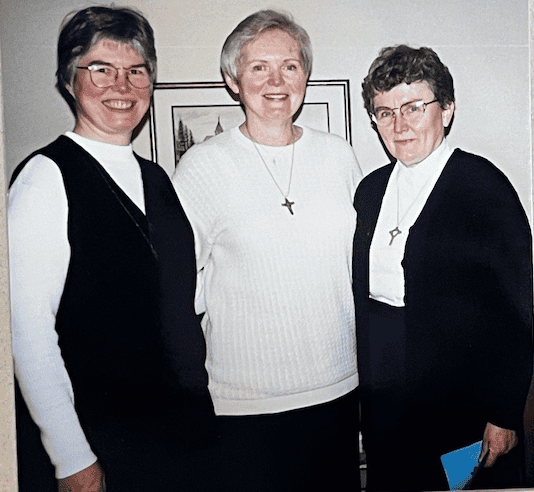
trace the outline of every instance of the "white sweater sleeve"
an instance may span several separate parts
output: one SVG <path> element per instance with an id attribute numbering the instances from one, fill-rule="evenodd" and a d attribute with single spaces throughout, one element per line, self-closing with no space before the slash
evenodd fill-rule
<path id="1" fill-rule="evenodd" d="M 14 365 L 16 376 L 33 419 L 40 428 L 43 444 L 56 470 L 57 479 L 69 476 L 93 464 L 97 459 L 91 450 L 80 424 L 75 410 L 72 386 L 62 358 L 55 329 L 55 320 L 67 273 L 70 257 L 70 248 L 67 235 L 68 204 L 61 173 L 55 163 L 41 154 L 30 160 L 9 191 L 8 222 Z"/>

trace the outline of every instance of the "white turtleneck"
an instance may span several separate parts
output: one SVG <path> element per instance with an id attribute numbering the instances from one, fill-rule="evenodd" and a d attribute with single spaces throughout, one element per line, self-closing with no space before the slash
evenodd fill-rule
<path id="1" fill-rule="evenodd" d="M 440 146 L 425 159 L 414 166 L 407 166 L 401 162 L 397 162 L 389 178 L 370 249 L 370 297 L 393 306 L 404 307 L 404 296 L 405 292 L 404 273 L 401 263 L 404 256 L 406 242 L 411 228 L 419 216 L 430 194 L 453 151 L 444 138 Z M 391 232 L 396 226 L 401 232 L 392 240 Z"/>
<path id="2" fill-rule="evenodd" d="M 57 479 L 69 476 L 91 465 L 97 458 L 91 451 L 77 417 L 74 407 L 75 395 L 58 346 L 58 338 L 55 328 L 55 318 L 63 290 L 70 259 L 70 248 L 67 235 L 68 203 L 61 173 L 56 164 L 47 157 L 38 154 L 28 162 L 9 190 L 8 224 L 14 365 L 16 376 L 33 419 L 41 429 L 43 444 L 55 468 Z M 143 186 L 139 164 L 134 155 L 131 145 L 120 146 L 94 141 L 69 132 L 65 134 L 92 155 L 139 208 L 144 211 Z"/>

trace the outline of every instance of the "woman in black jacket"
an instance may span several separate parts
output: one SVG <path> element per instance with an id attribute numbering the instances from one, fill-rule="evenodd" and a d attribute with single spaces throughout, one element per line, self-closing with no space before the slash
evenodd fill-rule
<path id="1" fill-rule="evenodd" d="M 369 490 L 449 490 L 439 457 L 444 454 L 483 439 L 482 455 L 488 450 L 487 464 L 478 487 L 509 487 L 522 484 L 521 448 L 523 411 L 532 373 L 532 259 L 530 226 L 516 193 L 504 174 L 484 158 L 449 147 L 446 139 L 454 114 L 454 92 L 452 76 L 432 49 L 398 46 L 384 49 L 372 65 L 362 87 L 366 109 L 384 145 L 397 162 L 376 170 L 360 183 L 355 199 L 358 221 L 354 245 L 354 287 L 357 318 L 358 357 L 362 392 L 362 433 L 367 454 Z"/>

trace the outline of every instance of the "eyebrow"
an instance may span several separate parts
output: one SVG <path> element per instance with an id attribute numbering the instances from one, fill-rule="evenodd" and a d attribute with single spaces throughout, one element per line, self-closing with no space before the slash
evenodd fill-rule
<path id="1" fill-rule="evenodd" d="M 397 108 L 392 108 L 385 106 L 380 106 L 375 108 L 375 111 L 386 109 L 391 109 L 389 110 L 397 109 L 401 109 L 399 108 L 405 105 L 420 101 L 424 101 L 422 100 L 424 99 L 418 98 L 404 103 L 400 106 Z"/>
<path id="2" fill-rule="evenodd" d="M 257 59 L 252 59 L 252 60 L 248 62 L 248 64 L 260 62 L 268 62 L 272 60 L 273 59 L 267 58 L 255 58 Z M 293 62 L 297 62 L 301 64 L 302 64 L 302 60 L 298 58 L 288 58 L 283 60 L 282 59 L 282 63 Z"/>
<path id="3" fill-rule="evenodd" d="M 114 68 L 118 68 L 111 63 L 98 60 L 94 60 L 88 64 L 88 66 L 95 65 L 99 65 L 110 66 Z M 147 63 L 142 63 L 140 64 L 136 64 L 129 67 L 128 66 L 127 69 L 143 67 L 147 67 Z M 127 67 L 122 67 L 122 68 L 126 68 Z"/>

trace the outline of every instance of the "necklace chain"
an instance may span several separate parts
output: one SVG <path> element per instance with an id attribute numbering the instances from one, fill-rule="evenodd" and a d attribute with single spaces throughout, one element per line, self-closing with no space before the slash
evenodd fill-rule
<path id="1" fill-rule="evenodd" d="M 270 169 L 264 159 L 255 141 L 252 140 L 253 143 L 260 157 L 260 158 L 272 179 L 275 184 L 284 198 L 287 198 L 290 192 L 291 185 L 292 179 L 293 168 L 294 158 L 294 142 L 292 145 L 292 153 L 289 182 L 288 185 L 287 192 L 284 193 L 282 189 L 276 180 Z"/>
<path id="2" fill-rule="evenodd" d="M 407 209 L 404 213 L 402 217 L 400 217 L 400 199 L 399 176 L 399 170 L 397 170 L 396 181 L 397 203 L 397 223 L 395 228 L 389 231 L 391 238 L 389 245 L 391 246 L 395 238 L 403 232 L 399 227 L 401 223 L 412 209 L 415 205 L 419 198 L 422 194 L 430 178 L 427 179 L 425 183 L 420 189 L 416 196 L 411 203 Z"/>
<path id="3" fill-rule="evenodd" d="M 290 192 L 292 180 L 294 160 L 295 143 L 293 140 L 292 147 L 292 151 L 290 171 L 289 180 L 287 192 L 284 193 L 264 159 L 259 149 L 256 141 L 250 135 L 250 140 L 251 140 L 261 160 L 269 174 L 272 180 L 276 186 L 279 190 L 285 201 L 281 205 L 287 208 L 291 215 L 295 215 L 292 209 L 294 202 L 289 201 L 288 196 Z"/>
<path id="4" fill-rule="evenodd" d="M 389 241 L 389 246 L 391 246 L 395 238 L 403 232 L 399 229 L 400 221 L 399 214 L 400 216 L 400 196 L 398 178 L 398 172 L 397 170 L 396 180 L 397 208 L 396 212 L 397 216 L 397 224 L 395 228 L 389 231 L 391 238 L 390 243 Z M 403 218 L 404 220 L 404 215 Z"/>

